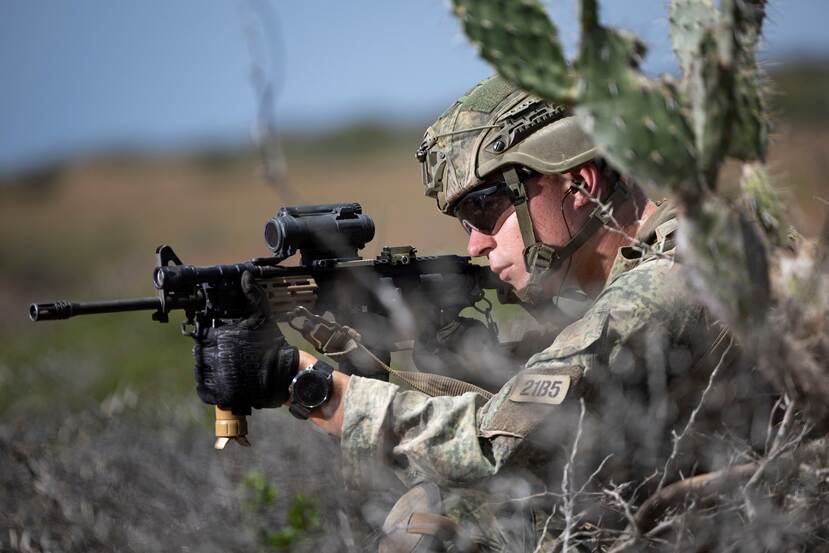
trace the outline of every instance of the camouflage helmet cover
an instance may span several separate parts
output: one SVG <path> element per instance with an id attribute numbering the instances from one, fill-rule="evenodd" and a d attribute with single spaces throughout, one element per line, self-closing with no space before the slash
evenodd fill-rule
<path id="1" fill-rule="evenodd" d="M 436 198 L 440 211 L 450 214 L 455 203 L 467 192 L 481 185 L 490 173 L 508 166 L 522 166 L 543 174 L 562 173 L 595 158 L 596 149 L 571 115 L 563 107 L 547 103 L 520 90 L 496 75 L 481 82 L 460 98 L 427 130 L 417 155 L 422 164 L 425 195 Z"/>

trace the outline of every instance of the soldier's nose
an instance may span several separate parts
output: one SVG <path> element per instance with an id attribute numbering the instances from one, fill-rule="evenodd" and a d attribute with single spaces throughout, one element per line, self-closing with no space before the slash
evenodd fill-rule
<path id="1" fill-rule="evenodd" d="M 484 234 L 474 229 L 472 229 L 469 236 L 467 247 L 467 252 L 471 257 L 483 256 L 487 255 L 494 247 L 495 243 L 493 237 Z"/>

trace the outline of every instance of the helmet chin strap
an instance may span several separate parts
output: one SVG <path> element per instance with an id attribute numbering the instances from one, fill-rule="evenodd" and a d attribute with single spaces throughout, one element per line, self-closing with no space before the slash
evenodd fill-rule
<path id="1" fill-rule="evenodd" d="M 561 247 L 555 247 L 536 240 L 528 205 L 528 200 L 524 184 L 515 168 L 510 168 L 503 173 L 515 209 L 524 246 L 523 255 L 526 269 L 530 275 L 530 279 L 526 287 L 520 291 L 515 291 L 520 300 L 529 303 L 537 303 L 545 299 L 543 292 L 543 282 L 548 275 L 558 270 L 582 245 L 589 240 L 598 229 L 609 223 L 612 216 L 612 206 L 630 194 L 622 181 L 617 181 L 613 192 L 604 203 L 599 203 L 591 213 L 588 219 L 570 240 Z"/>

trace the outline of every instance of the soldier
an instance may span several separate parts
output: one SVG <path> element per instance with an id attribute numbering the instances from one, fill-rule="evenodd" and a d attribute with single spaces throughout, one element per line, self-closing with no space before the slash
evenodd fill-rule
<path id="1" fill-rule="evenodd" d="M 491 269 L 527 303 L 551 302 L 564 288 L 578 287 L 595 300 L 583 317 L 566 327 L 546 349 L 539 351 L 489 400 L 471 392 L 457 397 L 432 397 L 385 382 L 338 373 L 308 353 L 290 348 L 262 313 L 239 325 L 217 329 L 194 348 L 199 393 L 206 402 L 232 404 L 234 397 L 265 408 L 289 402 L 292 414 L 309 420 L 340 440 L 346 474 L 355 482 L 370 482 L 375 461 L 390 466 L 408 487 L 428 480 L 443 488 L 458 490 L 462 501 L 447 500 L 444 508 L 456 522 L 468 514 L 479 522 L 490 513 L 470 512 L 468 499 L 480 490 L 505 501 L 489 508 L 501 525 L 472 529 L 475 542 L 491 550 L 533 550 L 542 517 L 524 524 L 539 505 L 520 501 L 539 489 L 568 491 L 571 499 L 586 501 L 584 519 L 616 527 L 625 523 L 613 513 L 603 512 L 589 494 L 612 482 L 644 482 L 641 495 L 676 477 L 721 466 L 731 451 L 730 438 L 758 442 L 757 428 L 765 429 L 767 412 L 748 371 L 741 367 L 729 334 L 688 294 L 674 253 L 675 215 L 669 203 L 650 202 L 639 186 L 607 166 L 569 112 L 524 93 L 496 76 L 480 83 L 459 99 L 428 129 L 418 152 L 427 196 L 434 197 L 441 212 L 456 217 L 468 235 L 468 254 L 488 257 Z M 675 443 L 670 436 L 680 434 L 695 410 L 695 428 Z M 242 282 L 255 304 L 259 294 L 249 277 Z M 501 522 L 516 512 L 512 527 Z M 717 365 L 716 387 L 708 384 Z"/>

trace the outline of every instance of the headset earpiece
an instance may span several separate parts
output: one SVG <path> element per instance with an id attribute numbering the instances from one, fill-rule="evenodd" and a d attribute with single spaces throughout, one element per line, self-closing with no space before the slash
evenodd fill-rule
<path id="1" fill-rule="evenodd" d="M 573 193 L 580 192 L 584 190 L 584 186 L 585 184 L 583 180 L 573 180 L 569 188 L 569 193 Z"/>

